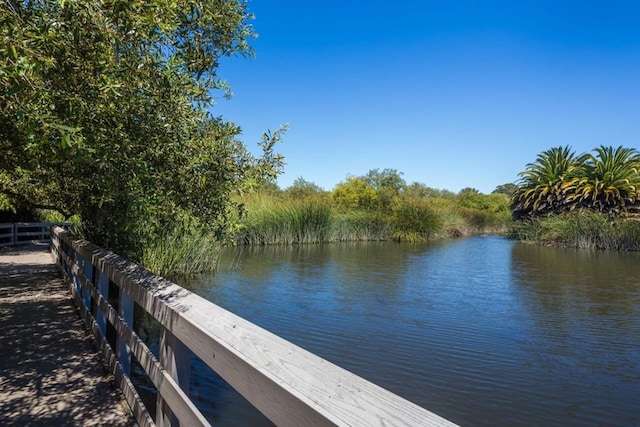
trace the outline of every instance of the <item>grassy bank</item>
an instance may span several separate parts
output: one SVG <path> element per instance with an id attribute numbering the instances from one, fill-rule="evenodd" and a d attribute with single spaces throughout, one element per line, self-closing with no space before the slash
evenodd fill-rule
<path id="1" fill-rule="evenodd" d="M 579 211 L 544 217 L 535 218 L 514 222 L 512 236 L 519 240 L 549 245 L 590 249 L 623 250 L 640 250 L 640 222 L 637 218 L 621 217 L 612 217 L 606 214 L 589 211 Z"/>
<path id="2" fill-rule="evenodd" d="M 242 200 L 247 213 L 239 219 L 235 243 L 252 245 L 275 244 L 311 243 L 342 241 L 386 240 L 419 242 L 448 237 L 457 237 L 478 234 L 506 234 L 512 225 L 507 198 L 500 195 L 487 196 L 476 194 L 473 198 L 487 202 L 481 206 L 469 206 L 469 200 L 455 196 L 447 198 L 421 197 L 398 197 L 386 206 L 378 206 L 374 209 L 352 208 L 341 206 L 333 200 L 327 192 L 304 197 L 292 197 L 286 194 L 275 194 L 255 193 Z"/>

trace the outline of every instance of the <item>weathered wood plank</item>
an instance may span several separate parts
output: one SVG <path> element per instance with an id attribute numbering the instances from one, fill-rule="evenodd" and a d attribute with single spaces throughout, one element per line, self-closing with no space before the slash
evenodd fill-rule
<path id="1" fill-rule="evenodd" d="M 50 241 L 50 230 L 52 226 L 56 225 L 71 226 L 72 224 L 67 222 L 57 223 L 48 223 L 44 222 L 32 223 L 18 222 L 20 223 L 4 223 L 0 224 L 0 247 L 27 244 L 34 242 L 45 243 Z"/>
<path id="2" fill-rule="evenodd" d="M 3 234 L 0 234 L 0 247 L 8 246 L 12 246 L 15 244 L 14 227 L 12 223 L 6 224 L 8 223 L 0 224 L 0 230 Z"/>
<path id="3" fill-rule="evenodd" d="M 107 298 L 108 294 L 109 282 L 108 278 L 101 272 L 99 272 L 97 289 L 100 296 L 106 298 Z M 102 335 L 106 336 L 106 321 L 105 316 L 103 311 L 98 309 L 96 315 L 96 319 L 99 326 L 100 332 L 101 330 Z"/>
<path id="4" fill-rule="evenodd" d="M 144 427 L 154 427 L 155 425 L 151 417 L 143 403 L 134 386 L 128 376 L 124 375 L 122 368 L 110 346 L 108 344 L 105 337 L 101 333 L 97 324 L 89 312 L 85 307 L 82 299 L 79 293 L 77 293 L 74 286 L 70 286 L 71 293 L 82 318 L 85 323 L 93 333 L 97 346 L 102 353 L 110 372 L 114 375 L 115 379 L 132 411 L 139 426 Z M 64 252 L 54 252 L 53 253 L 56 264 L 64 263 L 70 261 Z M 67 273 L 67 269 L 62 269 L 67 282 L 71 284 L 72 278 Z"/>
<path id="5" fill-rule="evenodd" d="M 15 226 L 20 227 L 31 227 L 36 228 L 34 227 L 48 228 L 59 223 L 45 222 L 17 222 L 16 221 Z"/>
<path id="6" fill-rule="evenodd" d="M 121 257 L 85 241 L 69 241 L 77 251 L 91 262 L 197 355 L 276 424 L 284 426 L 328 425 L 361 426 L 453 426 L 454 424 L 291 343 L 164 279 Z"/>
<path id="7" fill-rule="evenodd" d="M 121 290 L 119 296 L 119 314 L 126 324 L 133 326 L 133 319 L 134 303 L 131 297 Z M 117 342 L 117 352 L 119 360 L 126 374 L 130 376 L 131 368 L 131 353 L 130 346 L 119 334 Z"/>
<path id="8" fill-rule="evenodd" d="M 160 363 L 172 377 L 177 381 L 181 388 L 187 395 L 190 394 L 190 367 L 191 351 L 164 327 L 161 333 L 159 349 L 159 357 Z M 157 408 L 156 423 L 160 425 L 173 425 L 178 417 L 163 396 L 158 395 Z"/>
<path id="9" fill-rule="evenodd" d="M 74 280 L 97 302 L 98 310 L 115 327 L 120 342 L 124 343 L 134 355 L 151 380 L 158 392 L 167 403 L 176 417 L 183 425 L 192 426 L 211 426 L 208 422 L 181 388 L 178 382 L 174 380 L 169 372 L 165 370 L 142 340 L 132 330 L 131 325 L 122 314 L 117 312 L 98 291 L 97 287 L 84 276 L 82 268 L 72 261 L 65 253 L 61 251 L 58 255 L 66 264 L 71 266 Z M 90 314 L 82 303 L 81 311 L 90 318 L 84 319 L 92 326 L 92 330 L 104 353 L 115 358 L 116 354 L 107 343 L 98 323 Z M 116 358 L 119 375 L 128 379 L 128 371 L 120 359 Z M 148 414 L 141 401 L 137 398 L 134 404 L 143 408 L 138 408 L 133 412 Z M 78 305 L 84 300 L 72 285 L 72 293 Z M 106 345 L 108 351 L 103 350 Z M 58 247 L 57 241 L 53 244 Z"/>

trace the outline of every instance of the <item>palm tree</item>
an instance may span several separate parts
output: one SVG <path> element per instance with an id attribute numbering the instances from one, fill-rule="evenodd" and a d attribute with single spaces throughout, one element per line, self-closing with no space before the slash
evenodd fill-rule
<path id="1" fill-rule="evenodd" d="M 516 189 L 511 198 L 511 208 L 517 218 L 530 215 L 537 215 L 549 212 L 556 212 L 565 208 L 565 202 L 563 185 L 567 177 L 577 175 L 582 166 L 582 156 L 576 157 L 574 153 L 569 146 L 561 147 L 552 148 L 541 153 L 537 157 L 536 161 L 527 165 L 525 170 L 519 174 L 521 178 Z"/>
<path id="2" fill-rule="evenodd" d="M 569 180 L 562 185 L 566 196 L 566 201 L 574 207 L 585 207 L 608 213 L 618 213 L 626 211 L 628 207 L 636 203 L 640 194 L 640 155 L 637 150 L 620 146 L 616 148 L 601 146 L 594 150 L 596 155 L 588 154 L 584 155 L 584 164 L 579 173 L 573 174 Z"/>

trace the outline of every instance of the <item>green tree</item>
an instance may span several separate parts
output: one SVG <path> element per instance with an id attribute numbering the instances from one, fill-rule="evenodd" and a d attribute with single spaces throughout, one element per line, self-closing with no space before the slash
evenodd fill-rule
<path id="1" fill-rule="evenodd" d="M 386 211 L 390 211 L 400 195 L 406 187 L 406 182 L 402 177 L 402 173 L 395 169 L 386 168 L 381 171 L 378 169 L 373 169 L 368 171 L 367 175 L 360 178 L 367 183 L 376 191 L 380 206 L 380 207 Z"/>
<path id="2" fill-rule="evenodd" d="M 504 194 L 493 194 L 487 195 L 479 193 L 469 192 L 464 192 L 459 194 L 457 200 L 457 204 L 462 207 L 486 212 L 497 213 L 503 212 L 508 214 L 509 210 L 508 199 Z"/>
<path id="3" fill-rule="evenodd" d="M 378 194 L 373 186 L 362 178 L 356 177 L 348 177 L 346 181 L 338 184 L 332 192 L 332 196 L 337 206 L 342 209 L 358 209 L 371 210 L 380 208 L 380 200 Z"/>
<path id="4" fill-rule="evenodd" d="M 381 171 L 378 169 L 369 170 L 367 174 L 362 178 L 370 184 L 374 188 L 377 190 L 384 189 L 390 189 L 398 193 L 406 187 L 406 183 L 402 176 L 403 172 L 399 172 L 395 169 L 386 168 Z"/>
<path id="5" fill-rule="evenodd" d="M 216 74 L 221 57 L 253 54 L 248 42 L 254 36 L 245 0 L 218 0 L 203 3 L 183 0 L 108 2 L 88 0 L 33 2 L 7 0 L 0 5 L 0 151 L 0 192 L 34 206 L 52 207 L 67 216 L 80 214 L 88 237 L 97 243 L 135 257 L 146 239 L 186 216 L 195 216 L 222 234 L 232 206 L 228 200 L 231 192 L 275 176 L 283 165 L 281 157 L 272 151 L 283 130 L 265 134 L 262 143 L 264 157 L 255 159 L 237 139 L 240 128 L 209 113 L 216 91 L 229 95 L 228 85 Z"/>
<path id="6" fill-rule="evenodd" d="M 438 198 L 449 199 L 455 197 L 455 193 L 445 189 L 438 189 L 426 186 L 425 184 L 417 182 L 412 182 L 403 189 L 403 195 L 408 198 Z"/>
<path id="7" fill-rule="evenodd" d="M 286 189 L 285 193 L 293 198 L 304 198 L 314 196 L 323 193 L 324 190 L 318 185 L 312 182 L 306 180 L 302 177 L 298 177 L 291 186 Z"/>
<path id="8" fill-rule="evenodd" d="M 567 195 L 568 202 L 576 206 L 587 207 L 601 212 L 612 213 L 619 213 L 625 211 L 627 207 L 635 204 L 638 200 L 640 188 L 640 155 L 637 150 L 620 146 L 616 148 L 601 146 L 594 150 L 596 154 L 586 154 L 583 158 L 583 166 L 562 186 Z"/>
<path id="9" fill-rule="evenodd" d="M 492 194 L 503 194 L 509 197 L 511 197 L 518 188 L 517 184 L 511 183 L 507 183 L 499 185 L 492 191 Z"/>
<path id="10" fill-rule="evenodd" d="M 429 187 L 422 183 L 415 181 L 408 185 L 407 185 L 403 193 L 406 198 L 413 199 L 422 199 L 432 197 L 438 190 L 433 189 Z"/>
<path id="11" fill-rule="evenodd" d="M 566 201 L 563 186 L 570 176 L 580 175 L 578 169 L 582 167 L 582 156 L 576 157 L 575 153 L 568 147 L 555 147 L 545 151 L 538 155 L 536 161 L 527 165 L 525 170 L 519 174 L 521 178 L 517 189 L 513 194 L 511 200 L 511 208 L 516 217 L 541 214 L 549 212 L 556 212 L 565 208 Z"/>
<path id="12" fill-rule="evenodd" d="M 479 195 L 481 194 L 480 191 L 474 188 L 470 187 L 465 187 L 459 191 L 458 196 L 473 195 Z"/>

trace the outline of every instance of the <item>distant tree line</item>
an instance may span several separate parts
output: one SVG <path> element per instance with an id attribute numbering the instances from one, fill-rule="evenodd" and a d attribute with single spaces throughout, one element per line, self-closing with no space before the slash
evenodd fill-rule
<path id="1" fill-rule="evenodd" d="M 313 243 L 331 241 L 375 240 L 422 241 L 439 238 L 491 233 L 507 234 L 511 223 L 511 213 L 508 208 L 509 197 L 504 191 L 510 187 L 498 188 L 491 194 L 482 194 L 474 188 L 466 188 L 457 193 L 433 188 L 418 182 L 407 184 L 397 169 L 371 169 L 363 176 L 349 176 L 328 192 L 316 184 L 300 177 L 289 187 L 283 190 L 272 182 L 267 183 L 260 188 L 240 198 L 245 209 L 236 224 L 236 242 L 242 244 L 270 244 Z"/>

